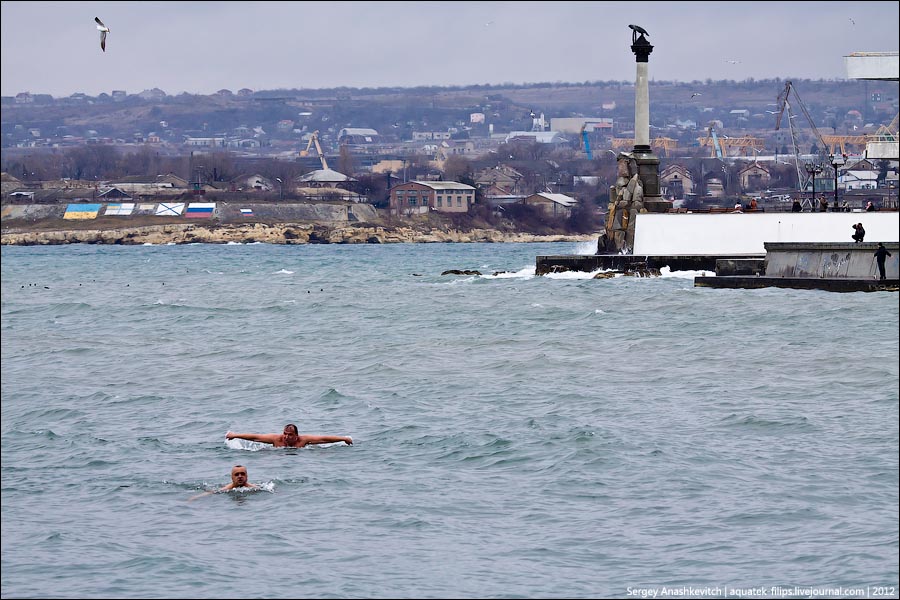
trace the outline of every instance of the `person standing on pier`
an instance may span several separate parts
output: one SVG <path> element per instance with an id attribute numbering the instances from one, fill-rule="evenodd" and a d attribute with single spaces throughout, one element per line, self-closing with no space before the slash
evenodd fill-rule
<path id="1" fill-rule="evenodd" d="M 876 250 L 874 253 L 880 275 L 879 280 L 886 280 L 886 274 L 885 265 L 886 257 L 892 255 L 880 241 Z"/>

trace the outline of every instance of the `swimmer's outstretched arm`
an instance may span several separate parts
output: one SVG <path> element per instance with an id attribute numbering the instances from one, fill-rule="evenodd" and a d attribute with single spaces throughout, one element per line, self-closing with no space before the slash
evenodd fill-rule
<path id="1" fill-rule="evenodd" d="M 304 445 L 315 444 L 321 444 L 339 442 L 343 442 L 349 445 L 353 444 L 352 438 L 348 436 L 318 435 L 301 435 L 300 438 L 304 443 Z"/>
<path id="2" fill-rule="evenodd" d="M 257 442 L 273 444 L 282 437 L 281 434 L 268 434 L 246 433 L 237 433 L 229 431 L 225 434 L 228 440 L 237 438 Z"/>
<path id="3" fill-rule="evenodd" d="M 191 497 L 187 500 L 190 502 L 202 497 L 216 493 L 215 491 L 208 491 L 201 493 Z"/>

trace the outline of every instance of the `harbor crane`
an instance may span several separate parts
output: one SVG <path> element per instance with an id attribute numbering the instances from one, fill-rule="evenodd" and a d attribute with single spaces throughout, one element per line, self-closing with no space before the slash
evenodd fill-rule
<path id="1" fill-rule="evenodd" d="M 712 141 L 712 145 L 714 149 L 714 154 L 716 158 L 722 159 L 724 156 L 721 145 L 718 138 L 714 124 L 711 122 L 707 130 L 707 137 L 711 137 Z"/>
<path id="2" fill-rule="evenodd" d="M 582 126 L 580 132 L 585 152 L 589 160 L 593 160 L 593 156 L 590 144 L 588 132 L 586 128 L 588 126 L 586 121 Z"/>
<path id="3" fill-rule="evenodd" d="M 318 154 L 323 170 L 328 170 L 329 168 L 326 159 L 319 142 L 318 137 L 319 131 L 315 130 L 310 136 L 306 149 L 300 152 L 300 157 L 305 157 L 309 156 L 310 148 L 314 145 Z"/>
<path id="4" fill-rule="evenodd" d="M 733 148 L 742 155 L 746 156 L 748 149 L 758 153 L 764 149 L 764 142 L 762 139 L 750 136 L 730 137 L 724 135 L 720 137 L 717 133 L 714 121 L 709 124 L 706 137 L 702 138 L 698 138 L 698 142 L 701 147 L 711 147 L 711 157 L 721 159 L 729 156 L 728 151 Z"/>
<path id="5" fill-rule="evenodd" d="M 677 147 L 677 140 L 666 137 L 658 137 L 651 139 L 650 144 L 652 149 L 657 150 L 664 154 L 665 156 L 669 156 L 671 151 Z M 634 144 L 634 138 L 613 138 L 611 141 L 612 148 L 616 149 L 629 148 L 633 148 Z"/>
<path id="6" fill-rule="evenodd" d="M 595 130 L 596 125 L 601 124 L 603 121 L 597 121 L 585 120 L 580 129 L 580 135 L 586 155 L 589 160 L 594 160 L 589 138 L 589 134 Z"/>
<path id="7" fill-rule="evenodd" d="M 778 109 L 776 117 L 775 131 L 780 129 L 785 109 L 788 113 L 788 123 L 798 179 L 799 191 L 803 192 L 809 184 L 811 178 L 815 177 L 815 172 L 811 173 L 804 179 L 805 169 L 800 168 L 800 154 L 797 142 L 797 131 L 794 124 L 795 115 L 790 99 L 792 95 L 812 130 L 821 153 L 827 151 L 828 145 L 816 127 L 805 105 L 802 101 L 791 81 L 787 81 L 785 87 L 777 99 Z"/>

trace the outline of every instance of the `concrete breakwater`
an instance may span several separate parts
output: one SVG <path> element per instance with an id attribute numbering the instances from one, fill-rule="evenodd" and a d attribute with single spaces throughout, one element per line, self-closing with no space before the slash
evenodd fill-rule
<path id="1" fill-rule="evenodd" d="M 355 226 L 328 226 L 300 223 L 285 223 L 273 225 L 257 223 L 241 224 L 199 225 L 192 224 L 171 224 L 109 229 L 61 229 L 5 231 L 0 236 L 0 245 L 57 245 L 82 243 L 89 244 L 138 245 L 146 244 L 239 243 L 301 244 L 316 243 L 336 244 L 393 243 L 455 243 L 576 242 L 597 240 L 597 234 L 569 235 L 540 235 L 504 232 L 488 229 L 474 229 L 465 231 L 453 229 L 418 229 L 409 227 Z"/>

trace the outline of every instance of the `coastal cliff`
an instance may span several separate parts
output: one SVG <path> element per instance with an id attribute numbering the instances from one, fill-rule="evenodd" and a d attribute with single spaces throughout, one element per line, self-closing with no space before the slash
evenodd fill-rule
<path id="1" fill-rule="evenodd" d="M 368 226 L 327 226 L 297 223 L 267 224 L 253 223 L 249 224 L 221 224 L 217 225 L 171 224 L 109 229 L 72 229 L 6 230 L 0 236 L 0 245 L 57 245 L 82 243 L 124 245 L 208 243 L 215 244 L 238 243 L 302 244 L 315 243 L 346 244 L 381 243 L 434 243 L 573 242 L 597 240 L 597 234 L 556 235 L 539 235 L 524 233 L 510 233 L 487 229 L 473 229 L 466 231 L 452 229 Z"/>

